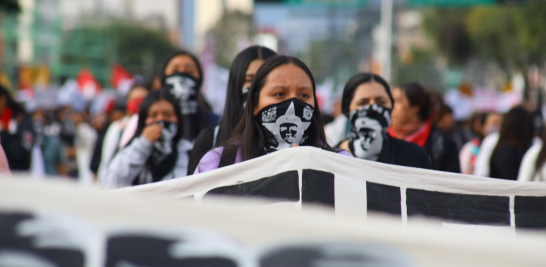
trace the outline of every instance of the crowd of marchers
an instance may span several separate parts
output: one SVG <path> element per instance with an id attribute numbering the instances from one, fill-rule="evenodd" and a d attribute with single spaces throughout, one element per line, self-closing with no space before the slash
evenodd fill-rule
<path id="1" fill-rule="evenodd" d="M 40 166 L 45 174 L 70 177 L 98 184 L 104 188 L 116 188 L 139 185 L 188 176 L 235 164 L 296 146 L 311 146 L 342 155 L 380 163 L 522 181 L 543 181 L 546 174 L 546 153 L 540 137 L 542 123 L 537 123 L 537 114 L 523 106 L 515 106 L 506 113 L 490 112 L 475 113 L 466 125 L 455 122 L 452 109 L 444 103 L 441 95 L 411 81 L 401 84 L 391 84 L 379 75 L 371 73 L 356 73 L 346 82 L 338 104 L 335 118 L 329 121 L 321 112 L 317 99 L 315 79 L 307 65 L 297 58 L 278 54 L 266 47 L 252 46 L 238 53 L 230 67 L 224 113 L 221 118 L 214 113 L 201 92 L 204 76 L 199 60 L 189 51 L 176 51 L 166 59 L 155 82 L 137 83 L 122 99 L 118 99 L 102 116 L 89 116 L 88 107 L 76 102 L 53 111 L 35 110 L 30 111 L 15 101 L 9 91 L 0 86 L 0 130 L 1 136 L 0 171 L 29 171 Z"/>

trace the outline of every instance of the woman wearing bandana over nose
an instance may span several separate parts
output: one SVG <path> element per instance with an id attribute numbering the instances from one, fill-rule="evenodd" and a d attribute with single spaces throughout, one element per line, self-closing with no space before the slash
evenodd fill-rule
<path id="1" fill-rule="evenodd" d="M 182 137 L 184 126 L 180 107 L 177 100 L 170 94 L 162 89 L 151 93 L 145 98 L 140 106 L 138 125 L 135 134 L 130 143 L 116 154 L 109 164 L 104 175 L 100 177 L 101 186 L 108 188 L 116 188 L 149 183 L 186 176 L 189 152 L 192 148 L 192 143 Z"/>
<path id="2" fill-rule="evenodd" d="M 284 56 L 276 56 L 267 60 L 257 71 L 248 93 L 247 103 L 240 121 L 230 138 L 223 145 L 208 152 L 201 160 L 194 174 L 200 173 L 258 157 L 270 153 L 295 146 L 313 146 L 329 151 L 335 152 L 326 142 L 322 120 L 315 92 L 316 87 L 313 76 L 307 66 L 297 58 Z M 338 153 L 350 156 L 347 151 L 339 150 Z"/>
<path id="3" fill-rule="evenodd" d="M 211 108 L 200 92 L 203 79 L 203 74 L 201 66 L 198 59 L 192 54 L 183 50 L 173 52 L 173 53 L 166 58 L 160 71 L 161 90 L 167 91 L 174 95 L 179 103 L 184 120 L 184 130 L 183 137 L 188 140 L 193 141 L 203 129 L 217 125 L 220 117 L 211 112 Z M 130 119 L 124 132 L 120 140 L 119 148 L 123 148 L 133 136 L 138 119 L 138 115 Z"/>
<path id="4" fill-rule="evenodd" d="M 224 112 L 221 120 L 219 126 L 208 128 L 202 131 L 196 140 L 190 156 L 188 175 L 192 174 L 203 156 L 212 149 L 218 146 L 228 139 L 242 116 L 246 102 L 249 88 L 258 68 L 263 64 L 265 60 L 277 55 L 275 52 L 265 47 L 257 46 L 251 46 L 239 53 L 235 58 L 230 68 Z"/>
<path id="5" fill-rule="evenodd" d="M 350 151 L 355 157 L 389 164 L 411 167 L 430 169 L 431 165 L 430 159 L 424 150 L 416 144 L 411 143 L 391 137 L 387 131 L 391 120 L 391 113 L 394 103 L 389 86 L 386 81 L 379 76 L 369 73 L 361 73 L 352 77 L 345 86 L 342 97 L 342 112 L 348 117 L 351 124 L 351 129 L 346 140 L 340 143 L 339 147 Z"/>

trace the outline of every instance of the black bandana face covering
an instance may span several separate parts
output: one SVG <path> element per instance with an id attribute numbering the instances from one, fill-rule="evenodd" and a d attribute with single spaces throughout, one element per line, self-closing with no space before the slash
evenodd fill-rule
<path id="1" fill-rule="evenodd" d="M 264 108 L 258 113 L 257 118 L 261 125 L 264 134 L 266 146 L 266 152 L 272 152 L 291 147 L 294 145 L 302 145 L 307 140 L 308 136 L 307 131 L 310 125 L 314 110 L 312 106 L 296 98 L 292 98 L 279 103 L 268 106 Z"/>
<path id="2" fill-rule="evenodd" d="M 241 96 L 243 104 L 243 110 L 246 106 L 246 102 L 249 90 L 249 89 L 250 88 L 246 87 L 242 89 L 242 94 Z"/>
<path id="3" fill-rule="evenodd" d="M 391 110 L 375 104 L 365 106 L 353 111 L 348 115 L 352 126 L 351 130 L 348 136 L 349 140 L 349 148 L 354 156 L 362 159 L 373 160 L 377 160 L 383 148 L 383 142 L 386 137 L 387 130 L 391 122 Z"/>
<path id="4" fill-rule="evenodd" d="M 153 147 L 152 158 L 155 164 L 158 165 L 169 155 L 173 152 L 173 139 L 177 133 L 178 127 L 177 123 L 165 121 L 160 121 L 159 124 L 163 125 L 162 133 L 160 138 L 153 143 Z"/>
<path id="5" fill-rule="evenodd" d="M 200 84 L 194 77 L 186 73 L 175 73 L 165 78 L 162 84 L 179 102 L 181 108 L 181 112 L 184 118 L 184 129 L 183 138 L 192 141 L 198 136 L 200 130 L 197 125 L 199 125 L 200 121 L 197 97 L 199 92 Z"/>
<path id="6" fill-rule="evenodd" d="M 168 89 L 180 102 L 181 110 L 183 115 L 196 114 L 197 112 L 197 96 L 199 88 L 199 82 L 192 76 L 186 73 L 176 73 L 169 76 L 167 76 L 163 82 L 164 87 Z"/>

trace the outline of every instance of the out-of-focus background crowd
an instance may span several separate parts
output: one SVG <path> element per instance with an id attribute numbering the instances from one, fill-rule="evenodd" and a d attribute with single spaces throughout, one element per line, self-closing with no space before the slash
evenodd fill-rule
<path id="1" fill-rule="evenodd" d="M 282 54 L 297 56 L 309 66 L 315 76 L 320 107 L 330 131 L 344 116 L 340 110 L 340 96 L 346 81 L 356 72 L 373 72 L 386 78 L 394 86 L 407 82 L 418 82 L 426 87 L 434 101 L 431 119 L 436 126 L 449 133 L 460 150 L 469 142 L 477 142 L 477 150 L 484 136 L 498 129 L 503 113 L 520 104 L 533 115 L 536 136 L 541 137 L 544 122 L 543 103 L 546 81 L 546 5 L 544 1 L 504 0 L 392 0 L 387 1 L 371 0 L 205 0 L 2 0 L 0 6 L 0 127 L 3 132 L 20 134 L 21 140 L 1 140 L 12 171 L 27 171 L 37 177 L 62 176 L 92 184 L 101 160 L 102 140 L 109 124 L 131 114 L 133 108 L 128 106 L 127 92 L 136 85 L 151 90 L 160 89 L 158 72 L 163 59 L 174 50 L 182 48 L 192 51 L 200 57 L 204 72 L 203 94 L 215 114 L 222 116 L 226 93 L 229 66 L 235 55 L 244 48 L 256 44 L 268 47 Z M 471 152 L 468 162 L 461 162 L 462 172 L 472 173 L 477 152 Z M 9 127 L 15 112 L 20 114 L 23 122 L 15 129 Z M 490 129 L 485 127 L 487 118 L 492 113 L 500 116 Z M 12 96 L 21 110 L 4 111 Z"/>

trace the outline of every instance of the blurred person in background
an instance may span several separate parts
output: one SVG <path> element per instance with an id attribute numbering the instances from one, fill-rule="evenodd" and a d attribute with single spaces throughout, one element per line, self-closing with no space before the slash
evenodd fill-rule
<path id="1" fill-rule="evenodd" d="M 470 133 L 461 128 L 457 122 L 455 121 L 452 108 L 444 103 L 442 107 L 444 110 L 442 113 L 441 117 L 437 123 L 436 122 L 436 127 L 442 130 L 453 140 L 457 147 L 457 151 L 461 150 L 464 144 L 473 138 L 472 133 Z"/>
<path id="2" fill-rule="evenodd" d="M 325 132 L 329 146 L 336 146 L 345 139 L 351 128 L 351 126 L 348 120 L 347 116 L 344 115 L 342 111 L 341 96 L 334 104 L 332 117 L 333 116 L 334 120 L 333 121 L 325 125 Z"/>
<path id="3" fill-rule="evenodd" d="M 120 119 L 112 121 L 108 128 L 104 138 L 101 153 L 101 157 L 97 173 L 99 178 L 105 174 L 103 173 L 120 146 L 120 139 L 130 118 L 138 116 L 139 111 L 139 107 L 145 97 L 149 94 L 150 90 L 139 83 L 138 85 L 133 86 L 121 103 L 118 99 L 114 105 L 124 109 L 125 116 Z M 119 109 L 117 107 L 113 110 Z"/>
<path id="4" fill-rule="evenodd" d="M 481 148 L 482 142 L 487 135 L 494 132 L 498 131 L 502 122 L 502 115 L 495 112 L 489 113 L 475 113 L 471 119 L 471 123 L 472 131 L 475 137 L 464 145 L 459 154 L 461 165 L 461 172 L 464 174 L 474 174 L 477 158 L 480 152 Z"/>
<path id="5" fill-rule="evenodd" d="M 51 125 L 52 131 L 55 131 L 54 128 L 57 128 L 59 137 L 61 141 L 61 163 L 59 166 L 59 174 L 63 176 L 77 178 L 77 172 L 76 151 L 74 146 L 75 130 L 76 132 L 74 123 L 72 119 L 72 107 L 68 105 L 59 108 L 55 111 L 55 115 L 56 121 Z"/>
<path id="6" fill-rule="evenodd" d="M 206 153 L 227 140 L 236 127 L 243 113 L 250 85 L 258 68 L 262 65 L 264 61 L 276 55 L 277 53 L 265 47 L 257 46 L 252 46 L 240 52 L 235 58 L 230 68 L 229 75 L 224 112 L 220 124 L 214 128 L 210 127 L 203 130 L 198 137 L 195 142 L 191 153 L 189 162 L 188 175 L 192 175 L 201 159 Z"/>
<path id="7" fill-rule="evenodd" d="M 336 150 L 328 146 L 324 132 L 324 127 L 316 95 L 316 87 L 312 73 L 305 64 L 298 59 L 293 57 L 278 55 L 265 61 L 257 71 L 250 88 L 243 116 L 230 138 L 218 147 L 208 152 L 201 160 L 194 174 L 205 172 L 253 159 L 277 151 L 297 146 L 310 146 L 352 157 L 349 152 L 342 150 Z"/>
<path id="8" fill-rule="evenodd" d="M 87 184 L 93 184 L 94 178 L 92 173 L 89 167 L 91 162 L 94 147 L 97 137 L 97 131 L 88 122 L 87 103 L 83 103 L 83 99 L 81 103 L 73 105 L 72 119 L 74 123 L 75 127 L 74 145 L 76 153 L 75 155 L 77 163 L 77 176 L 80 183 Z"/>
<path id="9" fill-rule="evenodd" d="M 31 153 L 35 139 L 35 134 L 32 121 L 23 108 L 19 104 L 15 102 L 13 98 L 6 88 L 0 85 L 0 141 L 6 155 L 11 171 L 29 171 L 31 162 Z"/>
<path id="10" fill-rule="evenodd" d="M 342 111 L 344 115 L 348 117 L 352 127 L 346 140 L 340 143 L 339 147 L 352 153 L 354 157 L 378 162 L 403 166 L 420 168 L 431 169 L 431 161 L 425 150 L 416 144 L 397 139 L 390 136 L 387 131 L 391 121 L 391 113 L 393 108 L 394 102 L 389 85 L 384 79 L 377 75 L 370 73 L 360 73 L 352 77 L 347 83 L 343 92 L 342 103 Z"/>
<path id="11" fill-rule="evenodd" d="M 60 133 L 60 128 L 51 121 L 51 116 L 47 116 L 49 112 L 45 112 L 42 110 L 37 110 L 32 116 L 35 129 L 37 133 L 36 144 L 39 146 L 43 160 L 43 165 L 45 174 L 50 176 L 59 175 L 62 171 L 62 164 L 63 150 L 62 152 L 63 145 L 59 135 Z"/>
<path id="12" fill-rule="evenodd" d="M 186 176 L 190 150 L 192 149 L 192 144 L 189 140 L 183 139 L 183 117 L 177 100 L 168 92 L 164 90 L 158 90 L 150 93 L 143 101 L 140 106 L 138 127 L 130 143 L 116 154 L 100 178 L 102 188 L 116 188 L 149 183 Z"/>
<path id="13" fill-rule="evenodd" d="M 2 175 L 4 177 L 9 177 L 11 174 L 9 167 L 9 164 L 6 155 L 2 146 L 0 144 L 0 175 Z"/>
<path id="14" fill-rule="evenodd" d="M 431 159 L 432 165 L 432 169 L 458 173 L 460 172 L 460 166 L 457 147 L 451 139 L 446 133 L 432 125 L 431 116 L 431 97 L 425 89 L 418 83 L 406 83 L 394 89 L 393 93 L 394 103 L 394 107 L 392 115 L 392 123 L 389 129 L 389 134 L 396 138 L 415 143 L 424 148 Z"/>
<path id="15" fill-rule="evenodd" d="M 517 179 L 522 159 L 526 151 L 533 144 L 534 130 L 533 117 L 529 112 L 522 107 L 514 107 L 505 116 L 499 132 L 499 139 L 493 151 L 490 162 L 490 177 L 511 180 Z"/>
<path id="16" fill-rule="evenodd" d="M 496 146 L 499 139 L 499 131 L 502 124 L 505 115 L 500 113 L 492 112 L 487 115 L 486 120 L 484 126 L 484 139 L 482 140 L 478 154 L 476 158 L 474 169 L 474 175 L 485 177 L 490 177 L 490 164 L 492 153 Z"/>
<path id="17" fill-rule="evenodd" d="M 172 94 L 179 101 L 179 105 L 182 109 L 181 111 L 185 119 L 184 138 L 193 141 L 204 128 L 217 126 L 219 117 L 211 112 L 210 106 L 206 101 L 200 91 L 203 80 L 203 72 L 199 60 L 192 54 L 186 51 L 182 50 L 174 52 L 166 58 L 162 66 L 160 74 L 160 78 L 162 90 L 166 90 Z M 139 114 L 135 114 L 128 122 L 120 141 L 119 148 L 123 148 L 131 139 L 135 132 Z"/>
<path id="18" fill-rule="evenodd" d="M 210 106 L 200 91 L 204 80 L 202 68 L 200 63 L 196 56 L 184 50 L 174 52 L 165 59 L 160 76 L 161 84 L 163 90 L 168 90 L 179 102 L 185 125 L 183 135 L 185 139 L 194 141 L 202 130 L 208 127 L 215 127 L 219 121 L 219 117 L 212 112 Z"/>
<path id="19" fill-rule="evenodd" d="M 110 124 L 110 117 L 113 110 L 113 103 L 111 107 L 109 103 L 108 103 L 106 104 L 105 111 L 94 114 L 91 115 L 90 121 L 90 125 L 96 130 L 97 136 L 94 146 L 89 168 L 93 174 L 94 180 L 95 182 L 96 180 L 99 166 L 102 153 L 102 147 L 105 135 Z"/>

